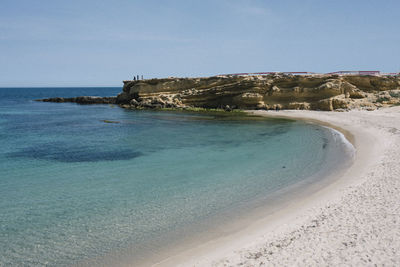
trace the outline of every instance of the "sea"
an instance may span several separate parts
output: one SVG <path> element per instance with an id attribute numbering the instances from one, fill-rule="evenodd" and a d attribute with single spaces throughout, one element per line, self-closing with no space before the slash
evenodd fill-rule
<path id="1" fill-rule="evenodd" d="M 323 179 L 349 163 L 351 156 L 349 145 L 340 133 L 329 128 L 302 121 L 245 116 L 238 113 L 127 110 L 114 105 L 80 105 L 73 103 L 56 103 L 38 102 L 34 99 L 54 97 L 95 96 L 115 96 L 121 91 L 121 87 L 105 88 L 0 88 L 0 266 L 63 266 L 100 265 L 112 258 L 116 266 L 121 258 L 132 263 L 151 258 L 162 250 L 191 238 L 209 233 L 214 224 L 222 225 L 243 216 L 255 207 L 272 205 L 271 197 L 289 192 L 299 184 L 309 184 Z"/>

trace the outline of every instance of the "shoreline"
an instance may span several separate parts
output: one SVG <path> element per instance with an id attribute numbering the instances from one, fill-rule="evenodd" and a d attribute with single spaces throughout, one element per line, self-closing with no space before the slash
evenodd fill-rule
<path id="1" fill-rule="evenodd" d="M 250 225 L 253 220 L 257 220 L 260 214 L 266 214 L 270 215 L 274 214 L 281 208 L 286 206 L 288 202 L 300 199 L 309 194 L 332 182 L 334 169 L 339 168 L 348 168 L 348 163 L 342 159 L 334 162 L 327 160 L 325 166 L 315 173 L 295 183 L 288 185 L 265 196 L 258 199 L 236 204 L 228 209 L 219 212 L 218 216 L 201 221 L 185 230 L 188 234 L 175 240 L 176 236 L 172 237 L 169 242 L 159 242 L 163 248 L 154 250 L 149 253 L 139 254 L 141 257 L 130 257 L 129 255 L 136 253 L 135 250 L 129 247 L 120 251 L 110 253 L 97 259 L 97 263 L 101 262 L 101 266 L 164 266 L 164 261 L 168 262 L 168 266 L 174 266 L 176 263 L 169 263 L 170 255 L 179 255 L 184 254 L 193 248 L 195 249 L 204 243 L 209 244 L 209 242 L 213 243 L 215 240 L 228 238 Z M 318 128 L 325 128 L 329 133 L 332 144 L 340 145 L 340 151 L 330 152 L 327 158 L 334 159 L 337 152 L 344 152 L 346 159 L 350 160 L 353 158 L 354 148 L 350 142 L 344 142 L 345 138 L 343 134 L 332 128 L 318 125 Z M 247 115 L 243 118 L 262 120 L 269 119 L 258 116 Z M 86 262 L 80 262 L 78 266 L 88 266 L 95 260 Z M 299 124 L 307 124 L 311 127 L 315 127 L 313 123 L 300 121 Z M 223 218 L 230 218 L 230 221 L 220 220 Z M 273 121 L 281 119 L 278 118 L 272 118 Z M 287 121 L 296 122 L 291 119 Z M 245 114 L 245 110 L 241 113 Z"/>
<path id="2" fill-rule="evenodd" d="M 364 184 L 371 171 L 376 170 L 376 166 L 383 158 L 388 148 L 388 143 L 382 135 L 381 127 L 371 124 L 372 120 L 368 121 L 369 114 L 374 114 L 378 118 L 386 113 L 395 114 L 400 118 L 400 108 L 396 107 L 377 111 L 353 111 L 341 113 L 335 112 L 305 111 L 247 111 L 251 114 L 264 116 L 305 120 L 314 123 L 330 127 L 343 133 L 346 137 L 356 148 L 356 155 L 354 163 L 326 185 L 305 196 L 298 196 L 285 203 L 283 209 L 261 216 L 244 228 L 237 231 L 207 242 L 201 245 L 172 256 L 152 266 L 190 266 L 249 265 L 270 264 L 272 259 L 276 260 L 283 255 L 273 250 L 285 250 L 286 245 L 279 245 L 270 250 L 270 245 L 280 240 L 286 244 L 292 244 L 296 240 L 300 231 L 307 229 L 310 222 L 318 222 L 317 218 L 333 205 L 341 206 L 344 197 L 348 195 L 350 191 L 359 186 Z M 291 264 L 296 264 L 300 256 L 305 253 L 299 251 L 299 255 L 284 258 Z M 343 263 L 354 262 L 352 257 L 344 257 Z M 362 123 L 366 124 L 370 127 L 365 127 Z M 319 229 L 315 225 L 311 228 Z M 339 238 L 333 238 L 336 242 Z"/>

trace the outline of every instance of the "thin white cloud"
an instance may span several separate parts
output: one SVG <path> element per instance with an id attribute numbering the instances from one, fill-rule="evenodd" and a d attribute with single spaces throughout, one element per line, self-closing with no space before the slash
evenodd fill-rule
<path id="1" fill-rule="evenodd" d="M 266 7 L 261 5 L 258 1 L 248 0 L 226 0 L 227 7 L 237 14 L 248 16 L 265 16 L 274 17 L 274 16 L 271 10 Z"/>
<path id="2" fill-rule="evenodd" d="M 250 6 L 244 6 L 246 7 L 242 7 L 237 11 L 241 11 L 239 12 L 249 15 L 268 15 L 270 14 L 269 10 L 268 10 L 265 8 Z"/>
<path id="3" fill-rule="evenodd" d="M 16 21 L 0 18 L 0 40 L 5 41 L 45 41 L 49 40 L 54 41 L 143 41 L 188 42 L 197 41 L 194 39 L 180 37 L 173 34 L 154 32 L 140 32 L 136 30 L 130 30 L 128 26 L 123 29 L 116 29 L 112 27 L 107 27 L 99 28 L 95 25 L 86 23 L 81 21 L 70 21 L 70 23 L 61 22 L 55 19 L 41 18 L 27 18 Z"/>

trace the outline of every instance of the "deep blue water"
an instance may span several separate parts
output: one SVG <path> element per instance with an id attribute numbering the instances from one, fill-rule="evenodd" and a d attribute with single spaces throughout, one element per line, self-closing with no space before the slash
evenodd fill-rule
<path id="1" fill-rule="evenodd" d="M 171 238 L 179 239 L 179 232 L 187 235 L 200 222 L 212 219 L 225 220 L 217 216 L 239 205 L 251 207 L 253 201 L 263 199 L 273 192 L 314 176 L 340 162 L 336 160 L 338 153 L 343 153 L 344 145 L 339 137 L 327 128 L 289 120 L 254 119 L 176 112 L 132 111 L 109 105 L 79 105 L 71 103 L 46 103 L 33 101 L 34 99 L 60 96 L 69 97 L 84 95 L 111 96 L 120 92 L 122 88 L 0 88 L 0 265 L 70 265 L 101 258 L 114 252 L 129 249 L 133 259 L 148 251 L 157 251 L 157 244 L 172 243 Z"/>

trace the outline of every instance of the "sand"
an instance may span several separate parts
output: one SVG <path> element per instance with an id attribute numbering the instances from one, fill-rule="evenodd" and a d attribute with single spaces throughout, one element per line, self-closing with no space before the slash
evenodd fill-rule
<path id="1" fill-rule="evenodd" d="M 355 146 L 356 152 L 354 163 L 348 169 L 338 173 L 333 182 L 306 195 L 294 196 L 277 211 L 266 214 L 260 213 L 241 229 L 171 256 L 154 266 L 329 266 L 335 265 L 354 266 L 371 266 L 375 265 L 400 266 L 400 164 L 400 106 L 374 111 L 327 112 L 315 111 L 257 111 L 251 112 L 259 115 L 297 118 L 330 125 L 342 131 Z"/>

